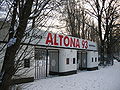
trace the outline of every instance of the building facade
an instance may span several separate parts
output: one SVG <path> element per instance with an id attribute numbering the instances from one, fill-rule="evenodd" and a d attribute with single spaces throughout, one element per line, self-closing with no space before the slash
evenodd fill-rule
<path id="1" fill-rule="evenodd" d="M 39 79 L 43 78 L 48 77 L 51 75 L 58 75 L 63 76 L 65 75 L 76 74 L 78 70 L 94 70 L 98 69 L 98 57 L 97 44 L 94 42 L 78 38 L 60 34 L 56 34 L 51 32 L 41 31 L 38 34 L 38 30 L 34 30 L 34 34 L 30 32 L 26 32 L 27 37 L 23 43 L 24 44 L 22 48 L 26 48 L 24 47 L 28 46 L 28 52 L 30 49 L 30 53 L 26 52 L 24 56 L 25 56 L 24 60 L 22 60 L 22 65 L 23 63 L 22 69 L 17 72 L 15 76 L 16 76 L 22 75 L 20 77 L 24 78 L 28 77 L 32 77 L 35 79 Z M 4 43 L 1 43 L 0 46 L 4 45 Z M 21 48 L 20 54 L 23 52 Z M 4 51 L 3 55 L 3 57 L 5 53 Z M 2 64 L 1 62 L 1 66 L 2 68 Z M 20 56 L 19 54 L 18 57 Z M 26 73 L 23 72 L 28 72 Z M 18 77 L 14 77 L 16 78 Z M 21 74 L 22 73 L 24 74 Z"/>

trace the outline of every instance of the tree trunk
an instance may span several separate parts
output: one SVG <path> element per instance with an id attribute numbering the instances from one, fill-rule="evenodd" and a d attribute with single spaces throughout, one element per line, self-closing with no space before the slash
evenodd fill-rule
<path id="1" fill-rule="evenodd" d="M 100 54 L 100 64 L 103 65 L 104 65 L 104 60 L 105 62 L 104 57 L 104 41 L 101 41 Z"/>
<path id="2" fill-rule="evenodd" d="M 98 15 L 98 27 L 100 40 L 100 46 L 101 44 L 100 51 L 100 64 L 103 65 L 104 65 L 104 41 L 102 37 L 102 30 L 101 26 L 102 20 L 101 19 L 101 15 Z"/>
<path id="3" fill-rule="evenodd" d="M 2 82 L 0 88 L 0 90 L 9 90 L 9 88 L 12 82 L 11 79 L 12 81 L 12 77 L 15 73 L 16 69 L 14 67 L 15 62 L 14 64 L 14 62 L 16 53 L 20 46 L 22 38 L 23 38 L 24 33 L 27 26 L 28 19 L 31 13 L 32 3 L 33 5 L 33 0 L 27 0 L 26 3 L 25 3 L 23 8 L 21 12 L 20 11 L 21 17 L 19 19 L 19 25 L 17 29 L 15 30 L 17 31 L 14 37 L 16 38 L 16 43 L 15 41 L 14 45 L 7 47 L 4 59 L 2 70 L 3 77 L 2 78 Z"/>

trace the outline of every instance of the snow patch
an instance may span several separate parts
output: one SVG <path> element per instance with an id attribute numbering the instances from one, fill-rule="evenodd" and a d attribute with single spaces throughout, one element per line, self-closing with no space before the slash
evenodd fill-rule
<path id="1" fill-rule="evenodd" d="M 68 76 L 57 77 L 45 79 L 42 79 L 31 83 L 23 84 L 22 86 L 22 90 L 120 90 L 120 63 L 115 61 L 115 64 L 112 66 L 104 67 L 106 68 L 101 68 L 100 70 L 92 71 L 81 71 L 77 74 L 72 75 Z"/>
<path id="2" fill-rule="evenodd" d="M 16 39 L 18 39 L 14 37 L 12 38 L 11 38 L 7 44 L 8 48 L 9 47 L 15 44 L 16 43 Z"/>

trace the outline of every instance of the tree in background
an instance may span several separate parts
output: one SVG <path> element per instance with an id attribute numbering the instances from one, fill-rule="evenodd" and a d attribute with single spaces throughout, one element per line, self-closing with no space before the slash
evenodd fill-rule
<path id="1" fill-rule="evenodd" d="M 104 58 L 105 56 L 110 57 L 110 58 L 106 59 L 109 60 L 111 58 L 111 54 L 110 55 L 111 51 L 110 50 L 112 43 L 110 40 L 112 33 L 113 29 L 114 31 L 113 26 L 117 23 L 115 23 L 119 18 L 117 17 L 119 17 L 117 13 L 119 12 L 119 7 L 120 7 L 118 3 L 120 1 L 118 0 L 110 0 L 108 1 L 104 0 L 100 1 L 102 0 L 96 0 L 88 1 L 90 0 L 85 0 L 87 4 L 88 3 L 90 5 L 91 9 L 92 10 L 88 9 L 87 8 L 87 13 L 88 11 L 89 15 L 91 15 L 94 19 L 95 17 L 98 23 L 97 25 L 98 27 L 98 32 L 97 30 L 100 40 L 100 54 L 101 58 L 100 62 L 101 64 L 105 64 L 106 61 L 105 62 L 105 58 Z M 106 62 L 108 62 L 113 61 L 111 60 L 109 61 Z"/>
<path id="2" fill-rule="evenodd" d="M 94 23 L 93 19 L 87 14 L 84 0 L 81 1 L 77 0 L 66 0 L 62 2 L 63 7 L 64 5 L 63 10 L 63 12 L 62 12 L 64 19 L 63 19 L 66 23 L 66 29 L 69 34 L 70 35 L 76 37 L 83 38 L 81 39 L 86 39 L 94 41 L 98 40 L 95 38 L 98 38 L 96 34 L 97 34 L 96 29 L 96 25 Z M 94 37 L 95 36 L 97 37 Z"/>

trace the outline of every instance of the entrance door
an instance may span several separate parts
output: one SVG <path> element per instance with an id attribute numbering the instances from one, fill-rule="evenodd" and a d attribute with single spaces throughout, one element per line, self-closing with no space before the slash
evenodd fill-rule
<path id="1" fill-rule="evenodd" d="M 86 52 L 78 51 L 77 56 L 77 69 L 80 70 L 78 69 L 82 70 L 87 68 L 87 53 Z"/>
<path id="2" fill-rule="evenodd" d="M 48 61 L 47 54 L 47 50 L 45 49 L 35 48 L 35 79 L 39 79 L 44 78 L 50 73 L 47 72 L 49 68 L 49 63 L 47 63 Z"/>
<path id="3" fill-rule="evenodd" d="M 82 62 L 82 67 L 81 65 L 82 69 L 86 69 L 87 67 L 87 53 L 86 52 L 82 52 L 81 56 L 82 54 L 81 58 Z"/>
<path id="4" fill-rule="evenodd" d="M 59 62 L 58 61 L 59 55 L 58 54 L 58 50 L 48 50 L 49 62 L 50 62 L 49 69 L 50 74 L 54 75 L 55 74 L 58 72 L 59 72 L 59 67 L 58 66 Z"/>
<path id="5" fill-rule="evenodd" d="M 79 70 L 81 67 L 81 52 L 77 52 L 77 69 Z"/>

